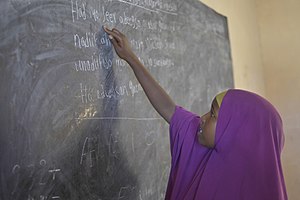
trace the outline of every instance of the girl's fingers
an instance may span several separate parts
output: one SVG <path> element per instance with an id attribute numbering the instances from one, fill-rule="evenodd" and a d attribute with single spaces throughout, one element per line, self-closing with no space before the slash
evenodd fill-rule
<path id="1" fill-rule="evenodd" d="M 113 28 L 112 31 L 120 35 L 121 37 L 123 35 L 120 31 L 115 28 Z"/>
<path id="2" fill-rule="evenodd" d="M 119 46 L 117 41 L 112 37 L 114 36 L 109 35 L 110 40 L 114 47 L 118 47 Z"/>
<path id="3" fill-rule="evenodd" d="M 112 30 L 110 30 L 104 26 L 105 27 L 103 27 L 106 33 L 110 35 L 108 36 L 112 36 L 114 38 L 109 37 L 111 40 L 114 39 L 119 43 L 121 40 L 121 38 L 118 33 Z"/>

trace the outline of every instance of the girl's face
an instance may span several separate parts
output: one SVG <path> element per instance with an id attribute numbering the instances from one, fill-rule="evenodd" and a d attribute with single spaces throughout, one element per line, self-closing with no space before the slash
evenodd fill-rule
<path id="1" fill-rule="evenodd" d="M 198 140 L 200 144 L 209 148 L 213 148 L 214 147 L 215 133 L 218 115 L 219 111 L 219 107 L 217 102 L 215 98 L 212 103 L 211 109 L 210 112 L 207 113 L 201 117 L 201 123 L 200 127 L 201 127 L 200 131 L 198 133 Z"/>

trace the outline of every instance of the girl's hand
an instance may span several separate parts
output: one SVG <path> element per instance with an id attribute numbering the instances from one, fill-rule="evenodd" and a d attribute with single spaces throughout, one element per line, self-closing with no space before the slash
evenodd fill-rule
<path id="1" fill-rule="evenodd" d="M 129 62 L 136 58 L 136 56 L 133 52 L 130 45 L 128 40 L 126 36 L 118 30 L 114 28 L 111 30 L 110 31 L 107 27 L 103 26 L 105 32 L 108 34 L 111 41 L 115 49 L 115 50 L 119 57 Z"/>

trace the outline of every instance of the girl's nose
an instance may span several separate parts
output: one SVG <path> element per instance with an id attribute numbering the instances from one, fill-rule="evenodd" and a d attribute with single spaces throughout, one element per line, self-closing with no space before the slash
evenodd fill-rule
<path id="1" fill-rule="evenodd" d="M 199 121 L 201 121 L 201 125 L 204 125 L 206 120 L 206 116 L 208 115 L 204 114 L 206 115 L 201 116 L 201 120 Z"/>
<path id="2" fill-rule="evenodd" d="M 201 117 L 201 121 L 205 122 L 208 116 L 209 116 L 209 112 L 205 114 Z"/>

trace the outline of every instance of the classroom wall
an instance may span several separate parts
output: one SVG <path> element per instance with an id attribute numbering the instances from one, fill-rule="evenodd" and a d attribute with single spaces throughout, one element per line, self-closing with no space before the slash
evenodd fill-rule
<path id="1" fill-rule="evenodd" d="M 235 87 L 249 90 L 265 96 L 265 85 L 261 53 L 260 48 L 260 40 L 256 15 L 256 6 L 255 1 L 251 0 L 228 0 L 224 1 L 208 0 L 204 0 L 200 1 L 224 15 L 227 16 L 228 20 L 229 31 L 231 46 L 231 50 L 233 65 Z"/>
<path id="2" fill-rule="evenodd" d="M 300 115 L 300 108 L 299 104 L 300 96 L 300 14 L 300 0 L 245 0 L 241 1 L 235 0 L 220 1 L 212 0 L 202 0 L 202 2 L 224 15 L 228 17 L 234 73 L 234 79 L 236 88 L 244 88 L 261 94 L 274 104 L 282 116 L 286 140 L 282 158 L 283 167 L 289 199 L 299 199 L 300 193 Z"/>
<path id="3" fill-rule="evenodd" d="M 289 198 L 290 200 L 299 199 L 300 195 L 300 133 L 300 108 L 299 104 L 300 96 L 300 0 L 257 0 L 257 8 L 261 39 L 261 47 L 263 55 L 263 62 L 265 73 L 265 83 L 266 95 L 277 108 L 282 115 L 286 137 L 285 145 L 282 158 Z"/>

